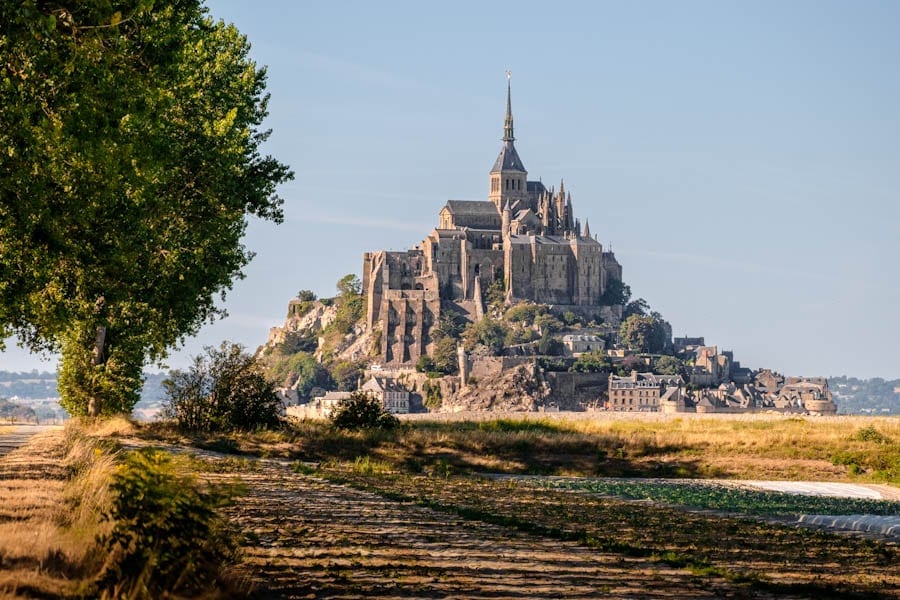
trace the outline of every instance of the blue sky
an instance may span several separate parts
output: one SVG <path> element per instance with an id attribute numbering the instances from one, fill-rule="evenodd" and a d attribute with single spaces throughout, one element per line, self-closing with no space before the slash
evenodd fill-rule
<path id="1" fill-rule="evenodd" d="M 267 149 L 296 170 L 296 180 L 280 190 L 287 203 L 285 224 L 252 223 L 245 243 L 258 254 L 227 299 L 228 319 L 207 327 L 167 364 L 180 367 L 204 346 L 229 338 L 254 349 L 283 318 L 288 300 L 302 287 L 330 296 L 342 274 L 360 272 L 363 251 L 408 248 L 428 235 L 446 199 L 487 199 L 489 170 L 500 148 L 507 69 L 511 70 L 517 147 L 531 178 L 555 185 L 564 177 L 578 216 L 615 251 L 635 295 L 645 298 L 672 323 L 676 335 L 702 335 L 751 367 L 767 366 L 789 374 L 900 377 L 900 266 L 900 207 L 900 4 L 893 2 L 449 2 L 296 2 L 217 0 L 208 2 L 212 15 L 234 23 L 250 38 L 254 60 L 268 66 L 272 136 Z M 0 369 L 54 368 L 12 347 L 1 358 Z"/>

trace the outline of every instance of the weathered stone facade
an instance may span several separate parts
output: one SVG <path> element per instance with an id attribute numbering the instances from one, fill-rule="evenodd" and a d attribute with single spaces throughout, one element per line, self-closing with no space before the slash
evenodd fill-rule
<path id="1" fill-rule="evenodd" d="M 414 362 L 432 351 L 431 326 L 437 322 L 442 309 L 452 308 L 474 320 L 483 316 L 485 292 L 496 281 L 502 281 L 507 304 L 526 300 L 609 320 L 621 315 L 620 307 L 603 307 L 603 295 L 610 281 L 622 279 L 622 268 L 611 251 L 604 251 L 602 244 L 575 218 L 571 196 L 560 182 L 559 190 L 548 189 L 539 181 L 527 181 L 527 172 L 515 148 L 509 90 L 502 149 L 489 175 L 490 189 L 487 201 L 449 200 L 439 213 L 439 224 L 420 245 L 405 252 L 372 251 L 364 254 L 363 290 L 367 298 L 367 328 L 380 331 L 381 358 L 386 364 Z"/>

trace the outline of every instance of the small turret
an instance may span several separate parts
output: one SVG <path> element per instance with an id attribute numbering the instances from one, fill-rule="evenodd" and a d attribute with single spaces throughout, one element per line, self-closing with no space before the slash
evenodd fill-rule
<path id="1" fill-rule="evenodd" d="M 589 224 L 589 220 L 586 219 L 585 223 L 584 232 L 584 237 L 590 239 L 591 237 L 590 229 Z"/>
<path id="2" fill-rule="evenodd" d="M 511 232 L 510 231 L 511 211 L 508 198 L 504 205 L 502 213 L 502 224 L 501 235 L 505 237 L 509 236 Z"/>

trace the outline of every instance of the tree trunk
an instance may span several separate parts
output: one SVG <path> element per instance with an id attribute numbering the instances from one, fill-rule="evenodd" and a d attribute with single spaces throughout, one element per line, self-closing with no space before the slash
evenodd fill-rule
<path id="1" fill-rule="evenodd" d="M 96 328 L 96 334 L 91 362 L 91 367 L 96 367 L 103 363 L 106 334 L 107 331 L 105 326 L 101 325 Z M 100 416 L 102 409 L 102 399 L 99 395 L 96 390 L 92 390 L 92 394 L 89 400 L 87 413 L 89 417 L 96 417 Z"/>

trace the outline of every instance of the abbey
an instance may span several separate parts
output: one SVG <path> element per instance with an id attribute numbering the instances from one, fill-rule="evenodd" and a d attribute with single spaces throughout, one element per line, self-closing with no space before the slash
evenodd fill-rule
<path id="1" fill-rule="evenodd" d="M 555 311 L 569 310 L 590 317 L 615 322 L 621 317 L 621 306 L 604 306 L 604 293 L 613 280 L 622 281 L 622 268 L 611 251 L 605 251 L 586 221 L 583 228 L 574 214 L 572 198 L 561 182 L 558 190 L 546 187 L 539 181 L 529 181 L 527 171 L 516 150 L 509 84 L 501 151 L 490 172 L 488 200 L 449 200 L 440 211 L 439 224 L 419 246 L 404 252 L 377 251 L 364 253 L 363 288 L 367 303 L 367 328 L 379 333 L 381 361 L 390 364 L 413 362 L 432 351 L 431 330 L 444 310 L 460 311 L 473 321 L 483 317 L 486 290 L 502 286 L 506 304 L 527 301 L 551 305 Z"/>

